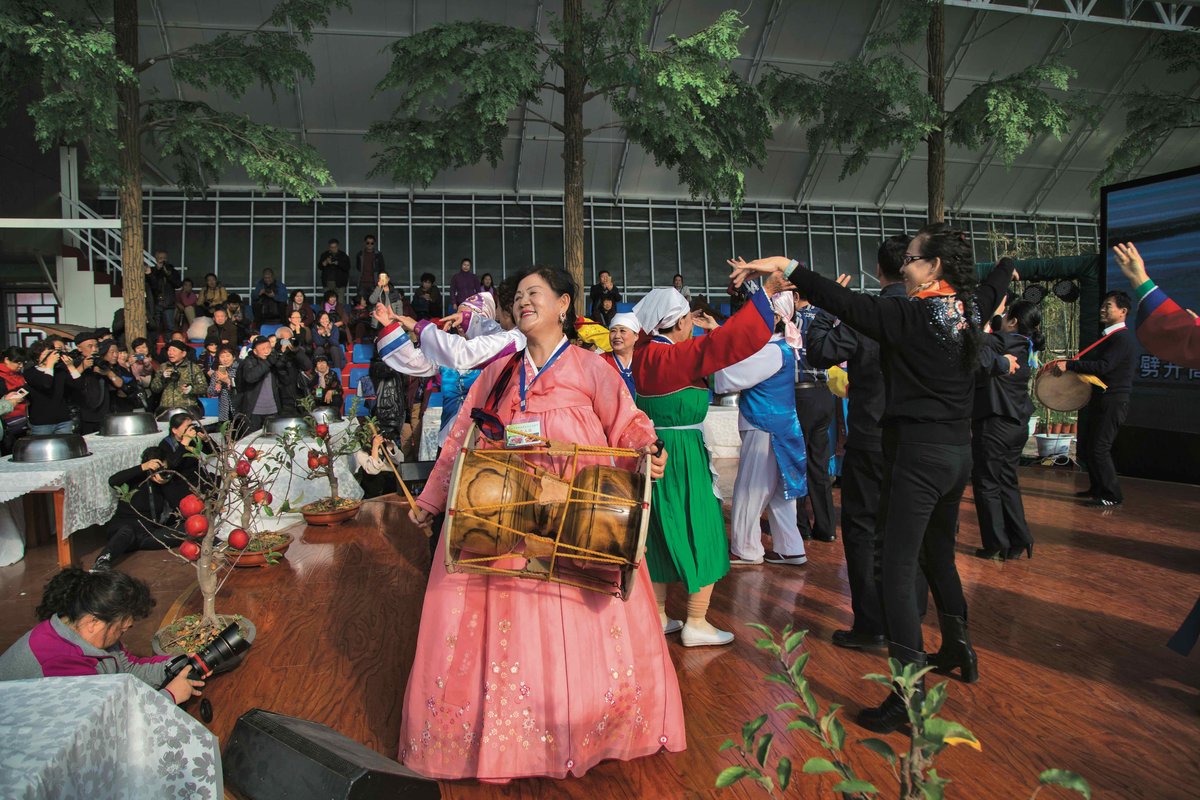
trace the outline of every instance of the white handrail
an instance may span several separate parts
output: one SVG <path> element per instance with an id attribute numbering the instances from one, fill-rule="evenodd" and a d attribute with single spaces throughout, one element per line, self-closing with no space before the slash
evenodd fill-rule
<path id="1" fill-rule="evenodd" d="M 72 229 L 73 234 L 93 255 L 106 261 L 110 270 L 115 276 L 121 274 L 123 240 L 119 229 L 89 228 Z M 68 210 L 82 220 L 109 220 L 112 218 L 104 217 L 83 202 L 60 194 Z M 150 253 L 143 249 L 143 261 L 146 266 L 153 266 L 156 262 Z"/>

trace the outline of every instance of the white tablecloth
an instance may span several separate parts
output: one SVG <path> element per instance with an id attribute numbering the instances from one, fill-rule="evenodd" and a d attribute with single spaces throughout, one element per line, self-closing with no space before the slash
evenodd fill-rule
<path id="1" fill-rule="evenodd" d="M 220 800 L 224 793 L 219 742 L 215 736 L 159 692 L 130 674 L 0 682 L 0 792 L 4 797 L 25 800 L 72 798 L 127 800 L 131 798 L 190 798 Z"/>

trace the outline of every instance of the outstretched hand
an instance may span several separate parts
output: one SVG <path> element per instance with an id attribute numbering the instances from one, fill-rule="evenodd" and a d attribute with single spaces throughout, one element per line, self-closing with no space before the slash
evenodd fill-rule
<path id="1" fill-rule="evenodd" d="M 1119 243 L 1112 248 L 1118 265 L 1122 272 L 1129 281 L 1132 287 L 1136 289 L 1148 280 L 1148 276 L 1146 272 L 1144 263 L 1138 251 L 1132 242 Z"/>
<path id="2" fill-rule="evenodd" d="M 837 275 L 836 283 L 843 288 L 848 288 L 854 277 L 848 273 Z"/>
<path id="3" fill-rule="evenodd" d="M 445 331 L 450 331 L 457 327 L 461 326 L 463 318 L 463 312 L 459 311 L 441 318 L 441 329 Z"/>
<path id="4" fill-rule="evenodd" d="M 399 321 L 399 316 L 389 306 L 382 303 L 377 303 L 372 313 L 372 315 L 381 325 L 385 327 L 395 322 Z"/>
<path id="5" fill-rule="evenodd" d="M 715 330 L 719 327 L 717 322 L 712 316 L 705 312 L 700 310 L 695 310 L 692 315 L 694 324 L 707 331 Z"/>

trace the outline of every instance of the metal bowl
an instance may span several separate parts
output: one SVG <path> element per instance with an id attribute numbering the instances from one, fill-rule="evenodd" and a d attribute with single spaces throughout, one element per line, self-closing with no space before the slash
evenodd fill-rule
<path id="1" fill-rule="evenodd" d="M 341 416 L 340 409 L 332 406 L 317 406 L 312 409 L 311 414 L 316 423 L 321 423 L 330 424 L 341 420 Z"/>
<path id="2" fill-rule="evenodd" d="M 31 435 L 15 440 L 12 459 L 15 463 L 39 463 L 65 461 L 90 455 L 83 436 L 76 434 L 50 434 L 48 435 Z"/>
<path id="3" fill-rule="evenodd" d="M 714 404 L 723 407 L 730 407 L 737 408 L 739 404 L 739 393 L 735 392 L 717 396 Z"/>
<path id="4" fill-rule="evenodd" d="M 308 436 L 312 434 L 308 422 L 304 417 L 284 416 L 276 416 L 268 419 L 264 425 L 263 431 L 268 434 L 276 436 L 283 436 L 290 430 L 295 430 L 302 436 Z"/>
<path id="5" fill-rule="evenodd" d="M 158 425 L 155 419 L 151 414 L 145 412 L 111 413 L 102 423 L 100 435 L 113 437 L 146 435 L 158 433 Z"/>
<path id="6" fill-rule="evenodd" d="M 156 421 L 165 422 L 169 421 L 172 416 L 179 413 L 189 414 L 198 421 L 202 420 L 203 410 L 199 406 L 189 407 L 173 407 L 160 409 L 156 414 Z"/>

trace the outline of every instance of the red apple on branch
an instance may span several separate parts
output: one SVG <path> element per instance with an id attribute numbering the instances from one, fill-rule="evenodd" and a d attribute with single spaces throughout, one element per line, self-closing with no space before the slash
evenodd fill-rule
<path id="1" fill-rule="evenodd" d="M 207 533 L 209 525 L 207 518 L 203 515 L 198 514 L 187 518 L 185 525 L 185 530 L 188 536 L 195 538 L 201 538 Z"/>
<path id="2" fill-rule="evenodd" d="M 326 423 L 321 423 L 316 426 L 315 431 L 317 437 L 323 439 L 327 437 L 329 433 L 329 427 Z"/>
<path id="3" fill-rule="evenodd" d="M 318 462 L 320 466 L 324 467 L 329 465 L 330 461 L 329 456 L 325 454 L 321 454 L 318 458 Z"/>
<path id="4" fill-rule="evenodd" d="M 244 459 L 238 461 L 236 467 L 236 474 L 240 477 L 245 477 L 249 475 L 251 471 L 251 463 Z"/>
<path id="5" fill-rule="evenodd" d="M 257 456 L 258 452 L 255 448 L 251 446 L 246 448 L 243 454 L 245 459 L 249 461 L 253 461 Z"/>
<path id="6" fill-rule="evenodd" d="M 254 490 L 253 499 L 256 504 L 263 505 L 269 505 L 273 500 L 271 493 L 261 488 Z"/>
<path id="7" fill-rule="evenodd" d="M 179 508 L 182 515 L 186 518 L 190 518 L 203 512 L 204 508 L 204 503 L 200 498 L 193 494 L 188 494 L 180 501 Z"/>
<path id="8" fill-rule="evenodd" d="M 179 546 L 179 553 L 189 561 L 196 561 L 199 557 L 201 553 L 201 548 L 195 541 L 185 540 Z"/>
<path id="9" fill-rule="evenodd" d="M 310 454 L 307 459 L 307 465 L 310 470 L 314 470 L 318 468 L 319 464 L 319 457 L 315 455 Z"/>
<path id="10" fill-rule="evenodd" d="M 242 550 L 248 546 L 250 538 L 246 531 L 240 528 L 233 529 L 228 538 L 229 546 L 238 550 Z"/>

